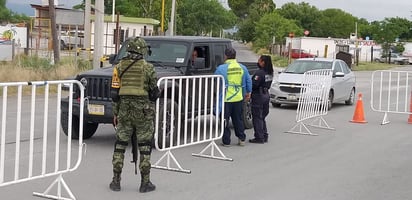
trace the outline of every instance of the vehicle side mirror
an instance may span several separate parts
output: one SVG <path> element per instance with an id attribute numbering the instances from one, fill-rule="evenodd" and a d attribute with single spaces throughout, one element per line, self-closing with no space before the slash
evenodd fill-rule
<path id="1" fill-rule="evenodd" d="M 344 77 L 345 74 L 342 72 L 336 72 L 334 75 L 334 77 Z"/>
<path id="2" fill-rule="evenodd" d="M 116 64 L 118 64 L 114 62 L 117 62 L 115 60 L 117 56 L 117 54 L 113 54 L 109 55 L 109 63 L 113 65 Z"/>
<path id="3" fill-rule="evenodd" d="M 148 56 L 151 56 L 152 54 L 151 46 L 147 46 L 148 50 L 147 54 L 148 52 Z"/>

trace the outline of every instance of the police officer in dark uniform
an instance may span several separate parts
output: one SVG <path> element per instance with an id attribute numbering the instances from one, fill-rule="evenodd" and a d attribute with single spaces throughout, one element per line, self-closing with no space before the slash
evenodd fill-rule
<path id="1" fill-rule="evenodd" d="M 259 59 L 257 64 L 259 69 L 252 77 L 252 86 L 251 101 L 252 113 L 254 129 L 254 138 L 249 140 L 250 143 L 256 143 L 263 144 L 268 141 L 268 133 L 265 119 L 269 113 L 269 101 L 270 99 L 268 91 L 271 85 L 273 78 L 273 68 L 272 64 L 271 57 L 267 55 L 262 55 Z"/>

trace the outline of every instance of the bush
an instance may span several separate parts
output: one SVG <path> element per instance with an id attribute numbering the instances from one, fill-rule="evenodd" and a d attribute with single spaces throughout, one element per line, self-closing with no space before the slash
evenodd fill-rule
<path id="1" fill-rule="evenodd" d="M 54 66 L 51 62 L 50 60 L 36 56 L 32 56 L 20 55 L 15 59 L 17 63 L 16 64 L 21 67 L 24 68 L 32 69 L 36 71 L 47 71 L 53 68 Z"/>
<path id="2" fill-rule="evenodd" d="M 32 81 L 55 80 L 63 80 L 73 76 L 81 72 L 92 68 L 90 62 L 80 59 L 75 60 L 70 57 L 66 57 L 61 59 L 60 63 L 53 65 L 49 59 L 43 58 L 36 56 L 31 56 L 21 55 L 17 56 L 15 60 L 11 62 L 6 62 L 4 61 L 0 63 L 0 82 Z"/>

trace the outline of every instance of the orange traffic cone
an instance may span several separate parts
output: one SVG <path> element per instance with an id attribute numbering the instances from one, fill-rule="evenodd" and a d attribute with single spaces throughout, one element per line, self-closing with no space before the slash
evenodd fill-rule
<path id="1" fill-rule="evenodd" d="M 362 98 L 362 94 L 360 93 L 359 92 L 358 99 L 355 110 L 353 117 L 353 119 L 349 122 L 360 123 L 367 123 L 366 119 L 365 121 L 364 112 Z"/>

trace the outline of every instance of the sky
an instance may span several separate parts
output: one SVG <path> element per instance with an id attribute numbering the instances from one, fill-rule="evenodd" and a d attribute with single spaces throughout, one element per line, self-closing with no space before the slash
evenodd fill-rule
<path id="1" fill-rule="evenodd" d="M 360 18 L 364 18 L 370 22 L 373 21 L 380 21 L 386 18 L 396 17 L 405 18 L 410 21 L 412 21 L 412 0 L 392 0 L 394 1 L 386 0 L 307 0 L 303 1 L 297 0 L 274 0 L 277 8 L 280 8 L 284 4 L 290 2 L 298 3 L 305 2 L 310 5 L 314 6 L 320 10 L 324 10 L 330 8 L 338 8 L 356 17 Z"/>
<path id="2" fill-rule="evenodd" d="M 273 0 L 279 9 L 283 4 L 290 2 L 298 3 L 305 2 L 313 6 L 314 6 L 320 10 L 324 10 L 330 8 L 338 8 L 356 17 L 360 18 L 364 18 L 369 21 L 380 21 L 387 17 L 398 17 L 405 18 L 410 21 L 412 21 L 412 0 L 395 0 L 391 1 L 385 0 L 307 0 L 303 1 L 297 0 Z M 41 4 L 43 0 L 7 0 L 7 2 L 13 2 L 13 4 L 20 4 L 24 5 L 33 4 Z M 78 4 L 83 0 L 58 0 L 58 3 L 64 5 L 63 7 L 71 8 L 74 5 Z"/>

